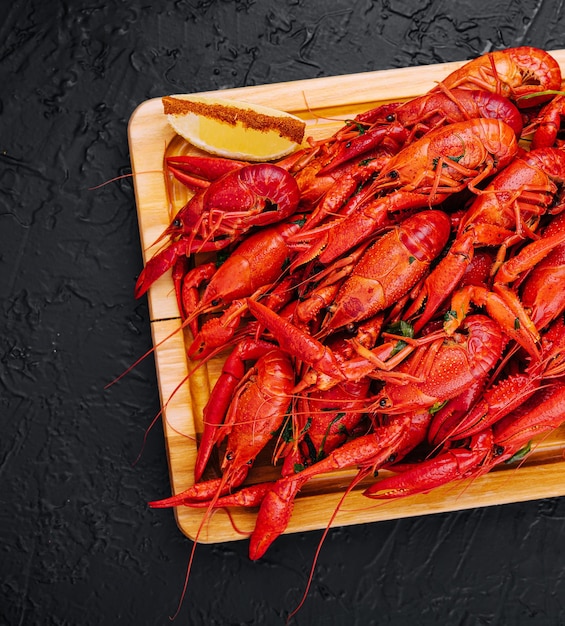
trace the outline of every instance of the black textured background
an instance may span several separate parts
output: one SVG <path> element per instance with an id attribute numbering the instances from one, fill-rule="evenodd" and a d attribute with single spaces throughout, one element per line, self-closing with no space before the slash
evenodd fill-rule
<path id="1" fill-rule="evenodd" d="M 565 48 L 565 12 L 562 1 L 524 0 L 415 1 L 389 0 L 245 0 L 235 1 L 7 0 L 0 3 L 0 286 L 1 292 L 0 573 L 0 625 L 167 624 L 179 601 L 191 544 L 177 528 L 171 511 L 149 511 L 145 502 L 170 493 L 161 425 L 151 430 L 141 460 L 135 464 L 146 430 L 159 408 L 153 360 L 148 359 L 118 385 L 103 387 L 151 346 L 146 302 L 133 300 L 133 286 L 142 265 L 132 183 L 128 178 L 93 190 L 98 184 L 130 171 L 126 128 L 131 114 L 143 100 L 172 93 L 193 92 L 463 59 L 501 47 L 528 44 L 554 49 Z M 294 624 L 409 624 L 565 625 L 565 498 L 540 501 L 332 530 L 323 548 L 310 594 Z M 247 542 L 198 547 L 185 601 L 176 624 L 281 624 L 301 597 L 320 532 L 281 537 L 259 563 L 248 561 Z"/>

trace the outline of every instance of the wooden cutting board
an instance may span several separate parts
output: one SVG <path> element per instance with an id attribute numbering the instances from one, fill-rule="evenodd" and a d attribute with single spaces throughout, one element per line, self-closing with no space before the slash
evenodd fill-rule
<path id="1" fill-rule="evenodd" d="M 220 372 L 224 357 L 218 357 L 200 368 L 190 376 L 185 351 L 191 336 L 181 329 L 170 271 L 151 287 L 148 298 L 172 490 L 176 495 L 194 483 L 193 473 L 199 437 L 202 430 L 202 409 Z M 565 495 L 565 431 L 563 427 L 536 444 L 535 451 L 522 467 L 505 466 L 471 482 L 465 481 L 439 488 L 430 493 L 392 502 L 371 502 L 361 494 L 366 483 L 362 483 L 348 495 L 332 525 L 339 526 Z M 463 63 L 449 63 L 372 72 L 226 90 L 220 96 L 276 107 L 299 116 L 307 123 L 307 135 L 317 138 L 328 136 L 343 125 L 342 121 L 382 103 L 407 99 L 423 94 Z M 172 217 L 188 198 L 186 190 L 166 179 L 163 166 L 165 156 L 196 152 L 174 133 L 167 123 L 160 97 L 146 101 L 135 110 L 129 122 L 129 139 L 141 240 L 145 263 L 159 247 L 152 245 L 170 223 Z M 297 499 L 287 533 L 325 528 L 336 506 L 356 472 L 352 470 L 324 475 L 309 481 Z M 218 511 L 208 517 L 203 510 L 180 507 L 175 510 L 178 526 L 189 538 L 208 543 L 244 539 L 254 527 L 256 510 L 244 510 Z M 278 475 L 268 462 L 259 458 L 250 476 L 250 482 L 274 479 Z M 565 49 L 552 52 L 565 74 Z M 156 500 L 170 494 L 152 494 Z"/>

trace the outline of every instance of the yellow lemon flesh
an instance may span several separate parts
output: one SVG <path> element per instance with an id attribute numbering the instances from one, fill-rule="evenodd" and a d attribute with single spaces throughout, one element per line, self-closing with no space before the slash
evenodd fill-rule
<path id="1" fill-rule="evenodd" d="M 162 98 L 165 113 L 168 121 L 176 133 L 193 145 L 212 154 L 229 158 L 252 161 L 268 161 L 284 157 L 300 147 L 304 138 L 305 124 L 303 120 L 291 114 L 260 105 L 206 96 L 176 95 Z"/>

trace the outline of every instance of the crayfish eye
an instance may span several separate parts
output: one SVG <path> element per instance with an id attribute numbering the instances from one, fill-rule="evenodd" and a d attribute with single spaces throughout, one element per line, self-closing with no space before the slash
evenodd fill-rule
<path id="1" fill-rule="evenodd" d="M 501 456 L 504 452 L 504 447 L 500 445 L 495 445 L 493 451 L 494 456 Z"/>
<path id="2" fill-rule="evenodd" d="M 394 122 L 396 118 L 395 114 L 391 114 L 393 113 L 389 114 L 385 117 L 386 121 L 390 123 Z"/>
<path id="3" fill-rule="evenodd" d="M 390 179 L 396 179 L 399 177 L 399 173 L 395 170 L 392 170 L 388 175 Z"/>
<path id="4" fill-rule="evenodd" d="M 234 459 L 234 455 L 233 452 L 227 452 L 226 455 L 226 459 L 229 463 L 230 462 Z"/>
<path id="5" fill-rule="evenodd" d="M 181 219 L 177 217 L 177 218 L 174 219 L 172 223 L 172 227 L 176 229 L 181 229 L 183 224 Z"/>
<path id="6" fill-rule="evenodd" d="M 385 398 L 381 398 L 379 401 L 379 406 L 382 408 L 384 408 L 388 406 L 388 400 Z"/>

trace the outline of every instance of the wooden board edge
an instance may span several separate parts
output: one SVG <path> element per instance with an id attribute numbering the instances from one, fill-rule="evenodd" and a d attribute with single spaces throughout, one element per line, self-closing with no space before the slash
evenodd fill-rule
<path id="1" fill-rule="evenodd" d="M 400 519 L 518 503 L 547 498 L 565 496 L 565 485 L 563 479 L 563 467 L 557 463 L 500 471 L 495 471 L 474 480 L 466 479 L 437 488 L 433 492 L 390 501 L 368 499 L 362 494 L 363 488 L 354 489 L 340 505 L 343 494 L 341 490 L 325 494 L 301 495 L 295 500 L 293 516 L 283 534 L 325 529 L 339 504 L 340 508 L 331 525 L 332 528 L 388 521 Z M 204 543 L 217 543 L 244 540 L 254 528 L 257 510 L 229 509 L 229 516 L 226 511 L 216 511 L 207 524 L 205 510 L 179 507 L 174 511 L 179 528 L 189 539 Z M 342 482 L 348 483 L 353 477 L 352 473 L 348 479 L 342 478 Z M 532 483 L 538 487 L 535 494 L 531 489 Z M 511 491 L 506 488 L 511 479 Z M 512 471 L 511 478 L 507 472 Z"/>

